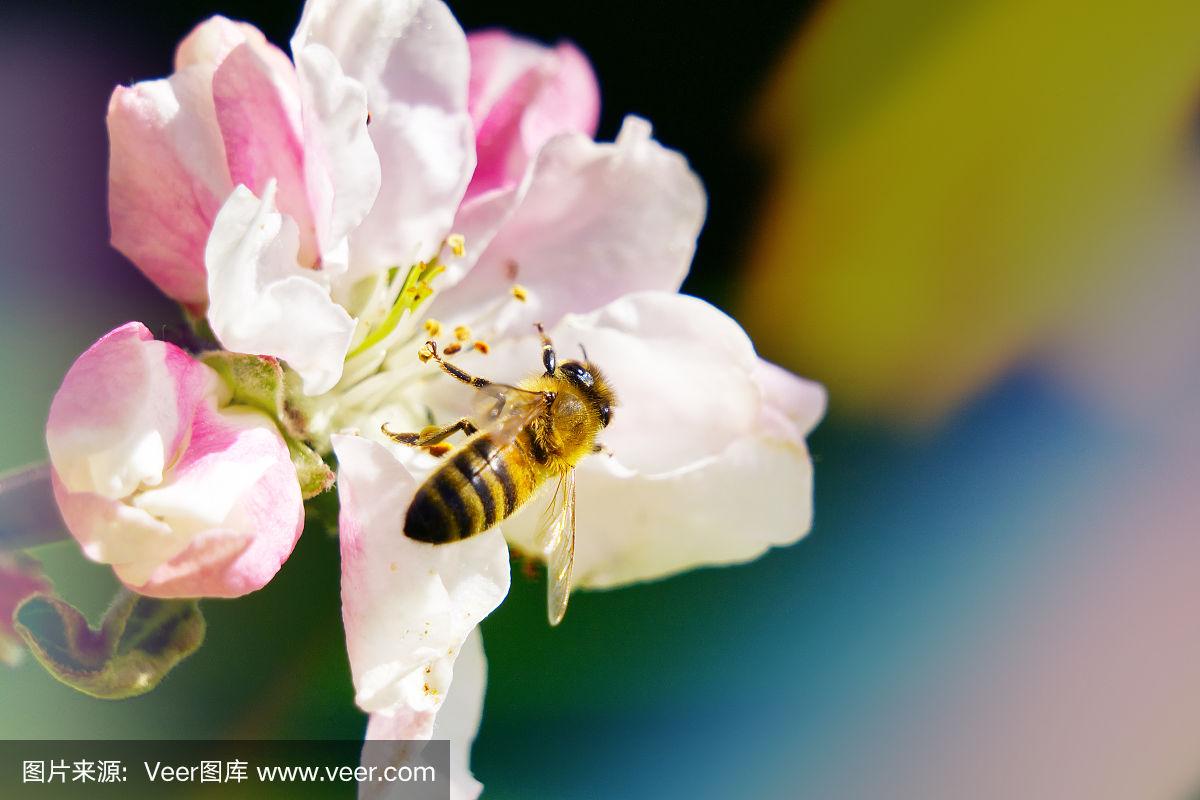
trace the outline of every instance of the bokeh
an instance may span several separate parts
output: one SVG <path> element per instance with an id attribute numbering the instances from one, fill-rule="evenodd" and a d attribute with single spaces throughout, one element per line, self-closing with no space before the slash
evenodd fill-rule
<path id="1" fill-rule="evenodd" d="M 541 585 L 517 578 L 507 601 L 483 625 L 490 686 L 472 767 L 491 798 L 1187 798 L 1200 787 L 1200 5 L 1185 2 L 1093 4 L 1028 0 L 766 2 L 719 9 L 686 2 L 450 3 L 466 29 L 499 25 L 549 41 L 571 37 L 592 58 L 604 92 L 601 138 L 612 137 L 627 111 L 651 118 L 661 141 L 685 153 L 708 187 L 711 209 L 687 288 L 740 318 L 764 355 L 830 388 L 830 415 L 810 440 L 816 467 L 816 525 L 807 539 L 746 566 L 706 570 L 619 591 L 579 594 L 563 627 L 546 628 Z M 178 311 L 107 244 L 105 107 L 112 86 L 167 73 L 175 41 L 211 12 L 251 20 L 282 45 L 300 13 L 297 2 L 13 2 L 0 9 L 0 86 L 7 106 L 0 136 L 0 471 L 44 459 L 43 427 L 51 395 L 73 358 L 104 331 L 133 318 L 159 331 L 179 324 Z M 85 698 L 58 684 L 30 661 L 0 675 L 0 738 L 356 738 L 366 721 L 354 707 L 339 618 L 337 542 L 312 528 L 274 583 L 242 601 L 205 601 L 208 642 L 147 697 L 115 703 Z M 110 573 L 63 543 L 39 550 L 61 593 L 90 613 L 100 613 L 114 586 Z"/>

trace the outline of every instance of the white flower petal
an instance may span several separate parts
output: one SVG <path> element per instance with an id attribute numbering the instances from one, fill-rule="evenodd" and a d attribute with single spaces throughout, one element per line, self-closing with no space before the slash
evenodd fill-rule
<path id="1" fill-rule="evenodd" d="M 170 527 L 143 510 L 132 507 L 120 500 L 110 499 L 91 492 L 70 492 L 57 475 L 53 475 L 55 497 L 65 524 L 79 543 L 84 554 L 93 561 L 112 565 L 119 579 L 128 585 L 137 586 L 145 583 L 156 568 L 186 548 L 189 539 L 184 533 L 172 531 Z"/>
<path id="2" fill-rule="evenodd" d="M 507 322 L 522 334 L 535 320 L 553 326 L 564 313 L 590 311 L 628 293 L 643 290 L 677 290 L 688 270 L 707 207 L 703 187 L 682 156 L 652 140 L 649 122 L 629 116 L 614 144 L 597 144 L 581 133 L 555 136 L 541 150 L 516 195 L 481 195 L 490 207 L 481 212 L 471 207 L 467 222 L 478 241 L 467 240 L 468 257 L 477 253 L 477 261 L 461 281 L 437 300 L 442 318 L 453 316 L 440 309 L 482 309 L 507 296 L 514 281 L 529 290 L 530 301 L 519 306 Z M 480 212 L 491 225 L 503 224 L 492 237 L 474 216 Z"/>
<path id="3" fill-rule="evenodd" d="M 701 566 L 746 562 L 762 555 L 769 547 L 790 544 L 802 537 L 812 525 L 812 465 L 805 445 L 749 435 L 731 444 L 722 454 L 693 468 L 655 477 L 632 474 L 601 456 L 589 459 L 578 469 L 575 586 L 604 588 L 671 575 Z M 505 534 L 526 552 L 531 552 L 540 508 L 522 508 L 518 518 L 505 523 Z"/>
<path id="4" fill-rule="evenodd" d="M 347 75 L 365 85 L 371 119 L 369 132 L 379 157 L 383 180 L 373 208 L 351 238 L 351 265 L 354 274 L 431 258 L 448 231 L 475 165 L 473 129 L 467 109 L 469 58 L 465 36 L 447 7 L 436 0 L 352 0 L 348 2 L 309 0 L 291 44 L 296 54 L 314 42 L 331 50 Z"/>
<path id="5" fill-rule="evenodd" d="M 275 210 L 273 182 L 260 200 L 243 185 L 235 189 L 217 216 L 206 251 L 210 305 L 207 317 L 215 335 L 226 349 L 237 352 L 276 356 L 286 361 L 302 377 L 304 391 L 312 396 L 329 390 L 339 379 L 355 323 L 345 310 L 331 300 L 328 287 L 322 283 L 322 272 L 301 268 L 297 262 L 298 234 L 294 221 Z"/>
<path id="6" fill-rule="evenodd" d="M 486 661 L 480 633 L 476 628 L 465 641 L 454 669 L 454 679 L 434 724 L 431 739 L 449 740 L 450 760 L 450 800 L 476 800 L 483 788 L 470 772 L 470 752 L 481 722 L 486 684 Z M 397 718 L 384 712 L 370 714 L 364 748 L 364 763 L 381 764 L 417 764 L 421 756 L 412 754 L 412 747 L 402 742 L 406 729 L 396 726 Z M 426 796 L 419 793 L 422 788 L 408 783 L 400 793 L 398 785 L 375 782 L 360 784 L 359 800 L 377 800 L 394 797 L 412 800 Z"/>
<path id="7" fill-rule="evenodd" d="M 581 463 L 578 476 L 576 582 L 579 586 L 605 587 L 665 576 L 702 565 L 736 563 L 756 558 L 771 546 L 792 543 L 809 531 L 812 511 L 812 465 L 803 437 L 824 411 L 824 389 L 756 358 L 748 338 L 734 321 L 703 301 L 679 295 L 648 292 L 625 297 L 591 314 L 566 317 L 552 333 L 561 353 L 582 341 L 592 361 L 604 371 L 621 401 L 600 440 L 612 449 L 613 457 L 590 456 Z M 542 502 L 531 503 L 503 525 L 507 538 L 527 553 L 533 550 Z M 532 342 L 521 349 L 531 357 L 537 350 Z"/>
<path id="8" fill-rule="evenodd" d="M 813 429 L 824 415 L 827 403 L 827 393 L 822 385 L 795 375 L 771 363 L 759 360 L 754 372 L 754 380 L 762 393 L 766 418 L 763 422 L 777 437 L 800 441 Z"/>
<path id="9" fill-rule="evenodd" d="M 325 221 L 317 232 L 323 254 L 333 253 L 352 230 L 360 224 L 374 204 L 380 185 L 380 163 L 367 130 L 367 101 L 365 88 L 358 81 L 346 76 L 336 58 L 328 49 L 318 44 L 309 44 L 294 54 L 303 105 L 306 171 L 310 196 L 315 207 L 319 209 L 317 219 Z M 323 264 L 329 268 L 328 256 Z"/>
<path id="10" fill-rule="evenodd" d="M 610 426 L 599 435 L 621 465 L 641 473 L 661 473 L 681 468 L 718 453 L 757 425 L 762 394 L 753 377 L 759 363 L 749 339 L 735 321 L 701 299 L 664 292 L 642 292 L 626 296 L 588 314 L 566 316 L 549 332 L 556 345 L 559 361 L 581 358 L 580 344 L 586 348 L 589 358 L 603 372 L 618 398 Z M 455 356 L 455 364 L 498 381 L 511 382 L 541 372 L 540 345 L 531 324 L 524 338 L 493 341 L 488 357 L 466 352 Z M 472 400 L 470 392 L 447 378 L 430 385 L 427 402 L 440 413 L 465 413 L 468 407 L 455 407 L 454 400 Z"/>
<path id="11" fill-rule="evenodd" d="M 404 515 L 417 485 L 405 468 L 383 446 L 359 437 L 333 436 L 339 467 L 343 616 L 357 704 L 369 712 L 387 712 L 394 735 L 410 739 L 428 738 L 451 677 L 454 661 L 468 635 L 507 595 L 510 575 L 507 547 L 498 529 L 453 544 L 431 545 L 415 542 L 402 534 Z"/>

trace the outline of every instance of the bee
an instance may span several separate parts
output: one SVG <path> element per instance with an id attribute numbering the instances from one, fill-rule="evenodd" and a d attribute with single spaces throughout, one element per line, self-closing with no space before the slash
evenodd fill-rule
<path id="1" fill-rule="evenodd" d="M 445 454 L 445 460 L 419 487 L 405 517 L 404 534 L 417 541 L 440 544 L 461 540 L 490 529 L 522 507 L 545 484 L 556 479 L 555 489 L 541 521 L 537 543 L 547 563 L 547 608 L 550 625 L 558 625 L 565 613 L 571 587 L 574 556 L 576 504 L 575 467 L 586 455 L 606 451 L 596 437 L 610 424 L 617 397 L 601 371 L 587 358 L 559 362 L 552 342 L 540 323 L 536 327 L 541 339 L 543 372 L 527 378 L 514 386 L 474 376 L 442 358 L 434 341 L 427 342 L 419 354 L 423 361 L 433 360 L 443 372 L 481 392 L 486 402 L 478 420 L 465 417 L 446 427 L 431 426 L 415 433 L 392 432 L 385 423 L 381 431 L 395 442 L 439 452 L 444 441 L 460 431 L 468 437 L 461 446 Z"/>

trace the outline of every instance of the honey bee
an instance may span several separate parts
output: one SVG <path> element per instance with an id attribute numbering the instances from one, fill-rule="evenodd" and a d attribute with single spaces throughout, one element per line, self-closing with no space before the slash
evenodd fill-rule
<path id="1" fill-rule="evenodd" d="M 576 503 L 575 466 L 587 455 L 605 450 L 596 437 L 610 422 L 617 397 L 601 371 L 588 358 L 559 362 L 552 342 L 539 323 L 544 371 L 513 386 L 473 376 L 442 358 L 434 341 L 427 342 L 419 354 L 423 361 L 433 360 L 447 375 L 480 391 L 487 402 L 477 421 L 467 416 L 446 427 L 431 426 L 415 433 L 392 432 L 385 423 L 382 432 L 394 441 L 439 453 L 444 441 L 459 431 L 468 437 L 419 487 L 405 517 L 404 534 L 414 540 L 436 544 L 448 543 L 479 534 L 513 514 L 551 478 L 558 481 L 539 528 L 538 546 L 547 563 L 547 608 L 550 625 L 557 625 L 565 614 L 571 586 L 574 555 Z"/>

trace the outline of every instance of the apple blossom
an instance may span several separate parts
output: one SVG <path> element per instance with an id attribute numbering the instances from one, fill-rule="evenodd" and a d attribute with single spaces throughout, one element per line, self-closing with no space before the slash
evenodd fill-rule
<path id="1" fill-rule="evenodd" d="M 178 47 L 173 76 L 116 90 L 110 105 L 112 242 L 168 294 L 205 320 L 225 350 L 283 360 L 302 384 L 303 424 L 239 404 L 217 372 L 133 322 L 108 334 L 76 361 L 55 399 L 47 429 L 57 499 L 67 524 L 90 558 L 112 564 L 121 580 L 143 595 L 232 595 L 262 587 L 288 556 L 303 524 L 300 485 L 288 454 L 293 435 L 338 460 L 343 614 L 356 702 L 371 714 L 368 737 L 429 738 L 440 725 L 464 748 L 478 722 L 484 660 L 475 627 L 504 599 L 509 587 L 508 545 L 530 552 L 541 504 L 536 499 L 499 527 L 464 541 L 438 546 L 408 540 L 401 530 L 404 509 L 437 459 L 390 442 L 378 432 L 385 421 L 398 431 L 461 417 L 472 408 L 471 392 L 416 357 L 425 339 L 452 331 L 462 351 L 453 358 L 464 370 L 512 383 L 539 365 L 534 323 L 542 322 L 563 349 L 582 344 L 609 376 L 622 402 L 603 438 L 612 456 L 586 459 L 578 471 L 577 586 L 607 588 L 705 565 L 743 562 L 804 536 L 811 522 L 811 465 L 804 438 L 824 412 L 824 390 L 761 360 L 737 323 L 706 302 L 677 294 L 688 271 L 706 211 L 705 190 L 683 157 L 654 140 L 649 122 L 627 116 L 614 142 L 594 142 L 600 95 L 587 60 L 569 43 L 551 48 L 493 30 L 467 37 L 438 0 L 309 0 L 291 41 L 292 61 L 251 26 L 217 17 L 199 25 Z M 475 796 L 480 786 L 463 772 L 455 795 Z M 469 676 L 453 681 L 459 654 L 469 653 Z M 463 712 L 438 722 L 443 705 Z"/>
<path id="2" fill-rule="evenodd" d="M 172 344 L 156 341 L 141 323 L 128 323 L 104 336 L 76 360 L 52 401 L 46 433 L 54 492 L 67 527 L 90 559 L 111 565 L 120 581 L 140 594 L 158 597 L 239 596 L 266 585 L 289 555 L 301 531 L 304 517 L 299 485 L 287 446 L 273 421 L 260 411 L 228 403 L 229 391 L 215 371 Z"/>

